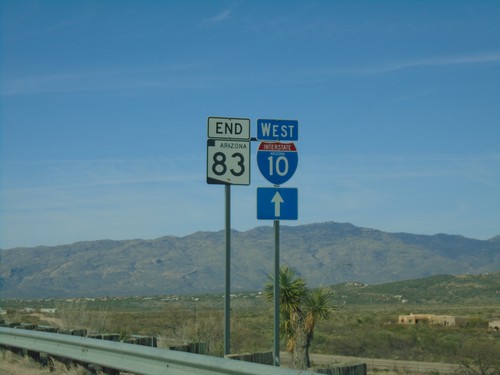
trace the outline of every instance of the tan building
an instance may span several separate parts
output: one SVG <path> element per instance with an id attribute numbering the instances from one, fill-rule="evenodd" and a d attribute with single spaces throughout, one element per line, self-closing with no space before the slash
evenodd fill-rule
<path id="1" fill-rule="evenodd" d="M 496 331 L 500 331 L 500 319 L 496 319 L 489 322 L 489 330 Z"/>
<path id="2" fill-rule="evenodd" d="M 411 313 L 408 315 L 400 315 L 398 320 L 399 324 L 417 325 L 418 324 L 440 325 L 445 326 L 453 326 L 465 323 L 465 318 L 453 316 L 446 315 L 424 314 L 415 314 Z"/>

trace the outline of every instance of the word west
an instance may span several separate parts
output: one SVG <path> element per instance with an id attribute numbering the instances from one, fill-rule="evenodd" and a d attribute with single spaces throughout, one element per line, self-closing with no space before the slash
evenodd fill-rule
<path id="1" fill-rule="evenodd" d="M 261 127 L 262 135 L 266 137 L 281 138 L 294 138 L 294 132 L 295 126 L 290 124 L 278 124 L 266 123 L 262 122 Z"/>

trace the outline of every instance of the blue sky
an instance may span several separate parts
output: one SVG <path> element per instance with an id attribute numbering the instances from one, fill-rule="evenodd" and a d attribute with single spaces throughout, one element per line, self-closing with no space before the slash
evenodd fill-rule
<path id="1" fill-rule="evenodd" d="M 500 1 L 27 1 L 4 0 L 0 4 L 0 248 L 62 244 L 85 240 L 155 238 L 166 235 L 185 235 L 198 231 L 216 231 L 224 229 L 224 186 L 206 184 L 207 117 L 214 116 L 250 118 L 254 137 L 257 119 L 268 118 L 299 120 L 298 170 L 285 187 L 299 188 L 299 220 L 281 223 L 288 226 L 333 220 L 393 232 L 458 234 L 484 240 L 500 234 Z M 272 222 L 256 220 L 256 188 L 271 186 L 260 174 L 255 157 L 258 142 L 252 143 L 251 185 L 232 187 L 232 228 L 243 231 Z"/>

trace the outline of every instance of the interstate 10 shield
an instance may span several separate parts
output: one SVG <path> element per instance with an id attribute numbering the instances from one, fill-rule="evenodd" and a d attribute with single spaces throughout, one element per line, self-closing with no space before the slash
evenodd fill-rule
<path id="1" fill-rule="evenodd" d="M 264 177 L 270 182 L 276 185 L 282 185 L 290 179 L 296 171 L 298 163 L 298 157 L 297 150 L 294 143 L 268 142 L 261 142 L 257 151 L 257 160 L 259 169 Z"/>

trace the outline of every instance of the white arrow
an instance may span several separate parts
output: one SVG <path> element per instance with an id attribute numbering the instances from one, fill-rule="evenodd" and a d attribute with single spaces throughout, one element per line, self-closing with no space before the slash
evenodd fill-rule
<path id="1" fill-rule="evenodd" d="M 275 206 L 275 211 L 274 216 L 276 217 L 280 217 L 280 204 L 284 202 L 283 198 L 282 197 L 279 192 L 280 191 L 277 191 L 271 201 Z"/>

